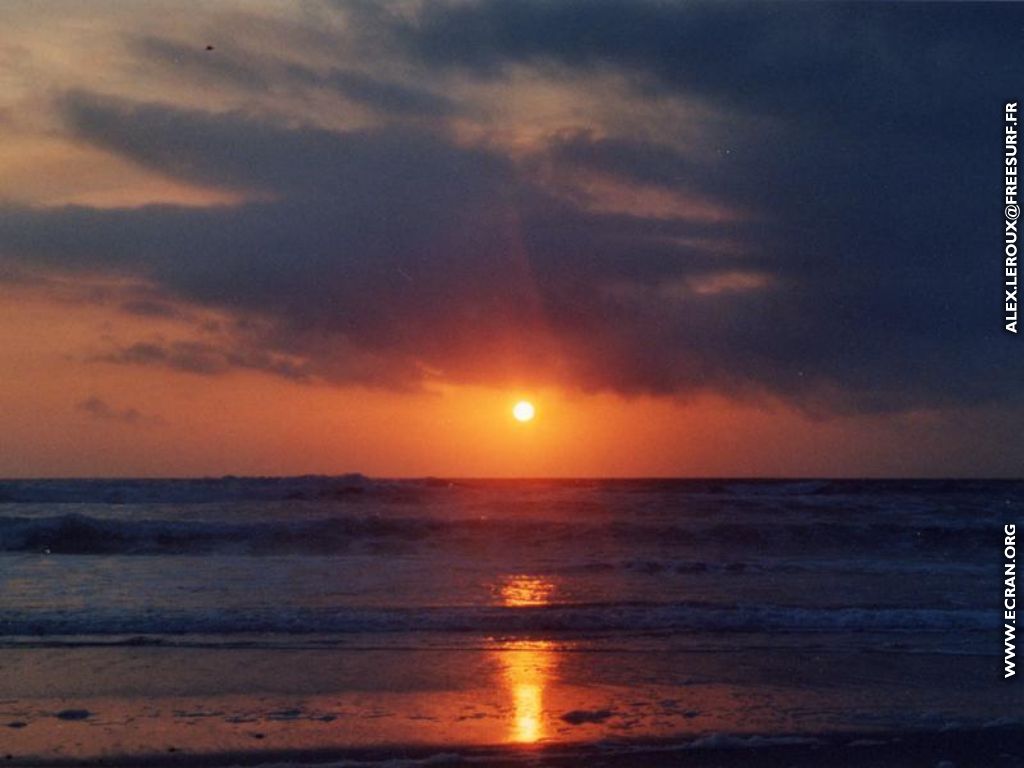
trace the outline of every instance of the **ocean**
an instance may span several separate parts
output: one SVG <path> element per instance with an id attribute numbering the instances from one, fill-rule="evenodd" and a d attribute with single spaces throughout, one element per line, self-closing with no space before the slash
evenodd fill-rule
<path id="1" fill-rule="evenodd" d="M 236 764 L 460 764 L 647 765 L 1021 765 L 1021 685 L 1003 678 L 1003 526 L 1022 518 L 1024 482 L 928 480 L 381 480 L 350 476 L 173 480 L 25 480 L 0 482 L 0 753 L 11 764 L 117 763 Z"/>

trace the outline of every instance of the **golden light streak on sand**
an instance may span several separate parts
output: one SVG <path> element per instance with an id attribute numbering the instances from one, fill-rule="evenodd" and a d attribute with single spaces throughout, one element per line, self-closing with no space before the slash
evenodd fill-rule
<path id="1" fill-rule="evenodd" d="M 523 744 L 537 743 L 549 734 L 544 715 L 544 693 L 550 682 L 557 655 L 552 642 L 543 640 L 516 640 L 503 645 L 498 654 L 503 667 L 504 679 L 512 704 L 513 711 L 508 736 L 508 742 Z M 535 607 L 549 604 L 556 585 L 543 577 L 527 575 L 510 576 L 502 587 L 500 595 L 503 604 L 508 607 Z"/>
<path id="2" fill-rule="evenodd" d="M 512 699 L 513 715 L 508 740 L 515 743 L 535 743 L 549 735 L 544 713 L 544 692 L 549 683 L 556 656 L 551 641 L 516 641 L 503 648 L 502 655 L 505 678 Z"/>

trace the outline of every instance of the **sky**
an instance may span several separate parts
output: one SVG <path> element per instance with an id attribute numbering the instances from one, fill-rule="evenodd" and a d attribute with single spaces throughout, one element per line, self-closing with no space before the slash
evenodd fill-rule
<path id="1" fill-rule="evenodd" d="M 12 2 L 0 9 L 0 477 L 362 473 L 380 476 L 1021 476 L 1024 415 L 1024 345 L 1002 327 L 1002 104 L 1024 94 L 1019 68 L 1024 8 L 1010 4 L 862 4 L 500 0 L 437 2 Z M 513 420 L 511 406 L 525 398 L 537 407 L 533 422 Z"/>

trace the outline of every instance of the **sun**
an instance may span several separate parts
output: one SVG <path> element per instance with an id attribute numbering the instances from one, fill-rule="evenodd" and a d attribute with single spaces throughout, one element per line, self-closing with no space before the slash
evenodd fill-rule
<path id="1" fill-rule="evenodd" d="M 533 420 L 535 413 L 535 409 L 532 403 L 524 400 L 516 403 L 512 410 L 514 418 L 520 422 L 527 422 Z"/>

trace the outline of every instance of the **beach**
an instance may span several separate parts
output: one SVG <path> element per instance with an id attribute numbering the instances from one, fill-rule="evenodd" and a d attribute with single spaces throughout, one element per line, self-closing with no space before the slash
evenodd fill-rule
<path id="1" fill-rule="evenodd" d="M 984 610 L 981 594 L 1000 578 L 974 545 L 985 519 L 1020 503 L 1019 484 L 855 484 L 387 483 L 352 478 L 266 486 L 214 484 L 200 492 L 180 486 L 9 487 L 0 518 L 4 567 L 0 755 L 11 765 L 460 765 L 909 766 L 1022 765 L 1020 689 L 1002 678 L 997 612 Z M 85 501 L 53 501 L 58 491 Z"/>

